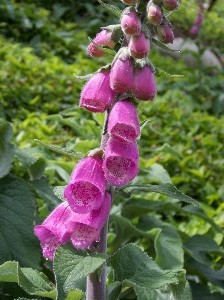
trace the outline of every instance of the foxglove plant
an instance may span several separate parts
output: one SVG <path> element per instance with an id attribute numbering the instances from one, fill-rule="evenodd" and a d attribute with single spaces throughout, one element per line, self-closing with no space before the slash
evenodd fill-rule
<path id="1" fill-rule="evenodd" d="M 136 108 L 139 100 L 147 101 L 155 99 L 156 91 L 155 74 L 156 70 L 147 57 L 149 53 L 152 40 L 150 28 L 154 25 L 159 39 L 165 43 L 171 42 L 174 36 L 168 18 L 164 16 L 163 9 L 169 11 L 176 10 L 178 6 L 178 0 L 150 0 L 147 4 L 144 12 L 138 12 L 138 6 L 140 0 L 122 0 L 123 4 L 131 5 L 120 12 L 120 24 L 109 26 L 103 29 L 88 46 L 88 56 L 101 57 L 107 53 L 116 53 L 111 64 L 97 71 L 88 81 L 82 90 L 80 100 L 80 107 L 95 113 L 106 113 L 100 149 L 94 150 L 79 162 L 74 169 L 71 175 L 70 181 L 64 190 L 64 196 L 66 200 L 57 207 L 42 224 L 35 227 L 35 233 L 40 240 L 44 256 L 53 260 L 56 248 L 70 240 L 75 248 L 97 250 L 102 253 L 106 253 L 107 222 L 115 187 L 121 187 L 132 181 L 137 175 L 139 171 L 139 157 L 137 139 L 140 133 L 140 127 Z M 87 279 L 86 300 L 106 300 L 106 267 L 104 263 L 100 280 L 96 272 L 90 274 Z M 117 53 L 112 50 L 117 42 L 122 43 Z M 105 5 L 111 10 L 118 14 L 118 9 L 113 6 Z"/>

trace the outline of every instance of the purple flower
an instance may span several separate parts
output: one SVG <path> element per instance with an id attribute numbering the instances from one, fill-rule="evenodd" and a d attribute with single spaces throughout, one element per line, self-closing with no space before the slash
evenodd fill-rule
<path id="1" fill-rule="evenodd" d="M 98 209 L 102 203 L 105 194 L 106 182 L 104 174 L 102 167 L 102 159 L 98 157 L 86 157 L 79 162 L 74 169 L 69 183 L 66 187 L 64 193 L 64 197 L 67 199 L 70 206 L 73 211 L 79 214 L 84 214 L 89 212 L 94 209 Z"/>
<path id="2" fill-rule="evenodd" d="M 57 247 L 69 241 L 71 234 L 67 228 L 67 224 L 69 220 L 73 213 L 68 204 L 67 201 L 65 201 L 55 208 L 42 224 L 35 226 L 34 231 L 35 235 L 38 237 L 41 242 L 41 246 L 43 250 L 43 256 L 52 260 Z"/>
<path id="3" fill-rule="evenodd" d="M 157 26 L 156 31 L 158 37 L 160 41 L 167 44 L 168 43 L 173 43 L 174 38 L 174 34 L 173 31 L 168 23 L 162 23 L 161 25 Z"/>
<path id="4" fill-rule="evenodd" d="M 115 43 L 111 38 L 112 34 L 112 32 L 105 29 L 103 30 L 97 34 L 93 41 L 98 44 L 102 46 L 106 46 L 114 49 Z M 88 55 L 90 56 L 97 57 L 101 57 L 105 55 L 106 53 L 98 48 L 92 43 L 90 43 L 87 49 L 88 51 Z"/>
<path id="5" fill-rule="evenodd" d="M 120 22 L 121 22 L 122 29 L 124 32 L 124 33 L 132 36 L 136 36 L 140 33 L 141 29 L 141 21 L 138 14 L 133 8 L 129 7 L 125 9 L 124 9 L 122 13 Z"/>
<path id="6" fill-rule="evenodd" d="M 112 138 L 124 143 L 133 143 L 136 139 L 140 132 L 140 128 L 138 118 L 137 112 L 135 107 L 131 102 L 127 101 L 118 101 L 113 107 L 111 111 L 109 116 L 108 127 L 108 131 Z"/>
<path id="7" fill-rule="evenodd" d="M 138 150 L 136 141 L 130 144 L 126 144 L 119 142 L 113 138 L 109 138 L 105 150 L 105 158 L 103 162 L 103 167 L 107 181 L 113 186 L 122 186 L 132 180 L 137 176 L 138 172 Z"/>
<path id="8" fill-rule="evenodd" d="M 108 217 L 110 209 L 111 203 L 111 196 L 106 190 L 103 202 L 100 208 L 96 210 L 92 210 L 92 211 L 86 214 L 80 214 L 74 213 L 73 218 L 69 222 L 68 226 L 72 232 L 71 236 L 71 240 L 73 244 L 76 248 L 80 248 L 83 249 L 87 247 L 94 241 L 98 241 L 101 229 Z"/>
<path id="9" fill-rule="evenodd" d="M 154 25 L 160 25 L 162 23 L 163 17 L 162 11 L 159 5 L 156 4 L 150 1 L 147 6 L 146 11 L 147 9 L 147 17 L 150 23 Z"/>
<path id="10" fill-rule="evenodd" d="M 95 73 L 86 84 L 83 89 L 81 94 L 80 103 L 80 107 L 83 107 L 90 111 L 95 112 L 104 112 L 110 105 L 114 99 L 115 97 L 115 93 L 110 87 L 110 74 L 109 76 L 110 71 L 108 69 L 107 71 Z"/>
<path id="11" fill-rule="evenodd" d="M 115 58 L 113 63 L 112 66 L 110 74 L 110 85 L 111 89 L 115 91 L 117 93 L 121 93 L 128 92 L 132 89 L 133 79 L 133 67 L 131 59 L 129 57 L 129 52 L 127 48 L 125 47 L 124 49 L 123 47 Z"/>
<path id="12" fill-rule="evenodd" d="M 156 94 L 156 85 L 154 77 L 154 73 L 152 71 L 149 66 L 146 65 L 142 68 L 135 68 L 134 75 L 133 86 L 132 90 L 133 94 L 137 99 L 146 101 L 149 100 L 153 100 Z"/>
<path id="13" fill-rule="evenodd" d="M 130 53 L 132 56 L 138 59 L 144 58 L 147 57 L 150 49 L 150 42 L 148 37 L 142 32 L 136 37 L 131 37 L 128 47 L 129 47 Z"/>
<path id="14" fill-rule="evenodd" d="M 199 27 L 197 26 L 193 26 L 190 31 L 193 35 L 197 34 Z"/>

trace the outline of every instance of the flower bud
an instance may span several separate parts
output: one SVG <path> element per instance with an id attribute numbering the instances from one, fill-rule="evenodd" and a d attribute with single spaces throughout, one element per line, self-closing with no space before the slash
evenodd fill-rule
<path id="1" fill-rule="evenodd" d="M 110 72 L 111 71 L 107 70 L 103 72 L 99 72 L 93 75 L 84 87 L 81 93 L 80 102 L 80 107 L 83 107 L 90 111 L 95 112 L 102 112 L 106 111 L 111 104 L 115 97 L 115 93 L 110 87 Z"/>
<path id="2" fill-rule="evenodd" d="M 173 43 L 174 38 L 174 34 L 169 24 L 167 23 L 163 24 L 162 24 L 158 26 L 157 25 L 156 32 L 158 37 L 160 41 L 166 44 L 169 43 Z"/>
<path id="3" fill-rule="evenodd" d="M 165 9 L 169 11 L 172 11 L 177 9 L 179 4 L 178 0 L 162 0 L 162 4 Z"/>
<path id="4" fill-rule="evenodd" d="M 162 23 L 163 17 L 162 11 L 160 6 L 154 3 L 150 2 L 149 2 L 146 9 L 147 13 L 147 17 L 150 23 L 154 25 L 158 25 Z"/>
<path id="5" fill-rule="evenodd" d="M 42 224 L 34 227 L 34 234 L 38 237 L 41 242 L 41 246 L 43 250 L 43 256 L 47 258 L 52 260 L 57 247 L 69 241 L 71 234 L 67 228 L 67 224 L 69 220 L 73 213 L 69 206 L 67 201 L 64 202 L 57 206 L 45 220 Z"/>
<path id="6" fill-rule="evenodd" d="M 128 92 L 132 89 L 133 79 L 133 67 L 131 59 L 129 57 L 129 53 L 126 48 L 122 48 L 120 52 L 115 58 L 111 68 L 110 75 L 110 86 L 113 91 L 117 93 L 121 93 Z"/>
<path id="7" fill-rule="evenodd" d="M 149 100 L 153 100 L 156 94 L 156 85 L 155 83 L 154 74 L 148 65 L 146 65 L 142 68 L 135 68 L 134 73 L 133 86 L 132 90 L 133 94 L 137 99 L 146 101 Z"/>
<path id="8" fill-rule="evenodd" d="M 137 36 L 135 37 L 131 37 L 128 47 L 129 47 L 130 54 L 135 58 L 139 59 L 147 57 L 150 49 L 150 42 L 148 37 L 142 32 Z"/>
<path id="9" fill-rule="evenodd" d="M 137 176 L 139 168 L 138 167 L 138 150 L 136 142 L 129 144 L 120 143 L 116 140 L 112 138 L 109 138 L 105 150 L 105 158 L 103 162 L 103 167 L 107 181 L 113 186 L 122 186 L 131 181 Z"/>
<path id="10" fill-rule="evenodd" d="M 123 3 L 127 5 L 134 5 L 140 0 L 121 0 L 122 2 Z"/>
<path id="11" fill-rule="evenodd" d="M 127 101 L 118 101 L 113 107 L 111 111 L 109 116 L 108 127 L 108 131 L 110 135 L 112 138 L 124 143 L 133 143 L 136 139 L 138 136 L 140 132 L 140 128 L 136 108 L 131 102 Z"/>
<path id="12" fill-rule="evenodd" d="M 86 157 L 79 162 L 73 170 L 69 184 L 66 187 L 64 191 L 64 197 L 67 199 L 71 209 L 75 212 L 80 214 L 84 214 L 94 209 L 97 209 L 101 205 L 104 198 L 106 183 L 102 166 L 102 159 L 98 157 Z"/>
<path id="13" fill-rule="evenodd" d="M 93 41 L 98 44 L 102 46 L 106 46 L 114 49 L 115 43 L 111 38 L 112 34 L 112 32 L 104 29 L 104 30 L 97 34 Z M 88 51 L 88 55 L 90 56 L 97 57 L 101 57 L 105 55 L 106 53 L 98 48 L 92 43 L 90 43 L 87 49 Z"/>
<path id="14" fill-rule="evenodd" d="M 141 29 L 141 21 L 136 11 L 132 8 L 129 7 L 123 10 L 121 17 L 121 23 L 122 29 L 124 32 L 124 33 L 132 36 L 136 36 L 140 33 Z"/>
<path id="15" fill-rule="evenodd" d="M 106 191 L 101 207 L 86 214 L 80 214 L 74 213 L 72 219 L 68 223 L 67 228 L 72 232 L 71 237 L 72 244 L 77 248 L 83 249 L 89 246 L 93 241 L 97 241 L 99 238 L 101 229 L 103 226 L 109 214 L 111 203 L 111 198 L 110 193 Z"/>

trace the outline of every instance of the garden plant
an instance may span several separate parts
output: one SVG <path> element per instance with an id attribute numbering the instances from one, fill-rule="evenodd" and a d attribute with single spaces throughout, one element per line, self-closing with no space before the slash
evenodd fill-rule
<path id="1" fill-rule="evenodd" d="M 0 126 L 0 203 L 1 207 L 0 236 L 1 253 L 0 278 L 0 298 L 5 299 L 68 299 L 104 300 L 129 299 L 152 300 L 194 300 L 198 299 L 221 300 L 224 295 L 224 285 L 222 213 L 223 205 L 219 200 L 223 195 L 223 184 L 217 175 L 222 159 L 216 156 L 218 148 L 222 152 L 222 120 L 193 110 L 196 106 L 180 89 L 187 76 L 163 68 L 172 61 L 169 57 L 164 58 L 164 66 L 152 64 L 153 57 L 158 57 L 158 47 L 171 52 L 166 44 L 174 41 L 174 30 L 169 17 L 177 13 L 181 4 L 176 0 L 154 0 L 146 1 L 124 0 L 117 6 L 98 1 L 102 7 L 117 18 L 118 23 L 102 27 L 87 47 L 88 59 L 76 58 L 84 62 L 81 71 L 85 72 L 90 61 L 99 60 L 91 66 L 92 75 L 80 74 L 78 66 L 75 71 L 68 64 L 68 80 L 61 78 L 61 84 L 68 83 L 64 102 L 54 106 L 54 98 L 50 99 L 53 105 L 46 103 L 42 108 L 43 114 L 35 113 L 35 106 L 42 97 L 47 99 L 49 93 L 34 97 L 30 103 L 25 100 L 29 64 L 37 71 L 36 60 L 28 47 L 24 48 L 17 62 L 18 45 L 11 46 L 4 42 L 1 54 L 7 62 L 3 75 L 7 79 L 11 69 L 7 69 L 8 60 L 24 75 L 17 80 L 23 94 L 17 94 L 16 109 L 7 110 L 6 97 L 2 102 Z M 64 66 L 58 57 L 51 58 L 43 49 L 42 55 L 46 86 L 56 98 L 57 79 Z M 81 80 L 85 82 L 79 98 L 79 104 L 74 107 L 70 85 L 78 85 Z M 32 145 L 27 141 L 26 130 L 28 124 L 34 130 L 31 134 L 35 139 Z M 173 90 L 162 94 L 169 82 L 173 82 Z M 215 129 L 211 133 L 205 125 L 212 121 Z M 8 55 L 4 47 L 12 48 L 14 59 Z M 183 148 L 181 142 L 188 135 L 187 144 L 190 148 Z M 177 103 L 179 96 L 184 100 L 180 111 Z M 192 133 L 188 131 L 188 123 L 195 124 Z M 202 153 L 205 147 L 209 148 L 209 158 Z M 175 149 L 169 144 L 172 130 L 171 143 L 177 144 Z M 22 102 L 19 113 L 15 119 L 16 111 Z M 62 52 L 57 49 L 55 53 L 62 57 Z M 57 109 L 63 109 L 61 114 L 56 114 Z M 30 104 L 34 106 L 33 111 L 29 112 Z M 13 138 L 12 119 L 15 124 Z M 181 132 L 177 125 L 182 122 Z M 196 124 L 199 117 L 202 123 Z M 22 142 L 25 147 L 17 146 Z M 54 134 L 55 140 L 50 142 Z M 203 135 L 208 130 L 208 136 Z"/>

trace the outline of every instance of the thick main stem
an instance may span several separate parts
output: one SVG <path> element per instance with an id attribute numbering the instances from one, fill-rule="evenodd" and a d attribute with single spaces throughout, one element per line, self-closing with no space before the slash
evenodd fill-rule
<path id="1" fill-rule="evenodd" d="M 87 276 L 86 296 L 86 300 L 105 300 L 106 298 L 106 262 L 105 262 L 102 267 L 102 268 L 101 272 L 97 272 L 100 270 L 97 270 Z M 106 254 L 107 252 L 107 238 L 108 226 L 108 222 L 109 216 L 107 220 L 102 229 L 101 229 L 99 242 L 96 242 L 92 243 L 91 248 L 92 251 L 96 250 L 96 248 L 99 253 L 103 253 Z M 109 137 L 107 132 L 107 128 L 109 115 L 109 109 L 106 115 L 105 119 L 102 137 L 101 142 L 101 147 L 104 151 L 105 150 L 106 144 Z M 113 191 L 112 186 L 110 191 L 111 197 L 111 202 L 112 204 L 113 196 Z"/>

